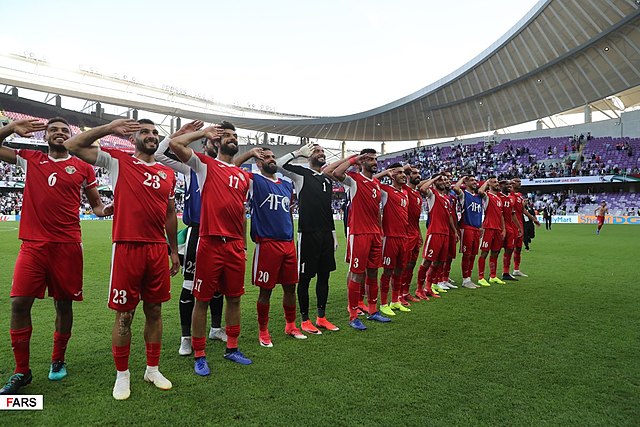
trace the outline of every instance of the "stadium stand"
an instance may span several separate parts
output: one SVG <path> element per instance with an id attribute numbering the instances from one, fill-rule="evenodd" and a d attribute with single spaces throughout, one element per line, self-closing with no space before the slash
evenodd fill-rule
<path id="1" fill-rule="evenodd" d="M 515 140 L 505 138 L 498 142 L 490 141 L 467 144 L 440 145 L 416 148 L 386 159 L 380 163 L 382 167 L 395 162 L 407 162 L 421 166 L 424 178 L 443 169 L 450 169 L 454 175 L 474 170 L 476 175 L 481 176 L 491 173 L 532 179 L 539 178 L 604 175 L 611 174 L 636 174 L 640 172 L 640 158 L 637 153 L 640 148 L 640 138 L 620 138 L 606 137 L 586 139 L 573 136 L 564 137 L 544 137 Z"/>
<path id="2" fill-rule="evenodd" d="M 129 152 L 133 152 L 133 144 L 126 139 L 114 136 L 107 136 L 100 141 L 101 145 L 106 147 L 117 148 Z M 3 111 L 2 114 L 12 120 L 38 119 L 46 123 L 47 118 L 38 117 L 27 114 L 9 111 Z M 73 135 L 84 131 L 78 125 L 71 124 L 71 128 Z M 43 141 L 44 132 L 38 132 L 34 134 L 33 139 L 39 141 Z"/>

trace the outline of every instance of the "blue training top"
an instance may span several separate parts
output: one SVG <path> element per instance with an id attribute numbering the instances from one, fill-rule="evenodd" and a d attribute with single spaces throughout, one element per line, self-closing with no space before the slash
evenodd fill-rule
<path id="1" fill-rule="evenodd" d="M 290 211 L 290 202 L 293 192 L 293 186 L 290 182 L 279 179 L 275 182 L 259 174 L 253 174 L 251 193 L 251 225 L 250 234 L 253 241 L 274 240 L 289 241 L 293 240 L 293 224 Z"/>

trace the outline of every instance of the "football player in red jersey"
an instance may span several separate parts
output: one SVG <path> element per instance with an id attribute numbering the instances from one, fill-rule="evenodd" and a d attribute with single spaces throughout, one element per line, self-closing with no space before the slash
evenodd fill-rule
<path id="1" fill-rule="evenodd" d="M 422 182 L 418 187 L 419 191 L 425 195 L 429 211 L 429 222 L 422 255 L 423 259 L 418 274 L 418 290 L 416 294 L 419 298 L 426 299 L 430 296 L 440 297 L 431 287 L 442 273 L 442 267 L 449 254 L 449 234 L 458 232 L 450 213 L 449 198 L 446 192 L 448 178 L 445 173 L 435 175 L 430 179 Z"/>
<path id="2" fill-rule="evenodd" d="M 163 390 L 171 389 L 173 384 L 158 371 L 162 333 L 161 303 L 170 300 L 170 277 L 176 274 L 180 268 L 177 245 L 177 221 L 174 202 L 176 178 L 172 169 L 155 161 L 154 155 L 159 143 L 159 135 L 154 123 L 147 119 L 138 120 L 119 119 L 75 136 L 66 141 L 65 146 L 86 162 L 106 168 L 111 177 L 114 196 L 113 246 L 109 295 L 109 307 L 116 312 L 112 335 L 112 350 L 117 372 L 112 395 L 117 400 L 127 399 L 130 394 L 129 358 L 131 339 L 131 326 L 137 305 L 142 299 L 145 318 L 144 334 L 147 364 L 144 380 Z M 119 150 L 99 146 L 93 142 L 110 134 L 130 135 L 131 142 L 135 144 L 134 156 Z M 170 247 L 171 269 L 167 260 L 167 240 Z"/>
<path id="3" fill-rule="evenodd" d="M 416 187 L 421 181 L 421 175 L 419 169 L 406 164 L 404 168 L 407 176 L 407 183 L 404 187 L 408 194 L 409 199 L 408 212 L 408 227 L 407 262 L 403 275 L 402 294 L 400 300 L 403 305 L 409 305 L 409 301 L 414 302 L 421 300 L 412 296 L 410 292 L 410 288 L 413 277 L 414 269 L 423 244 L 422 232 L 420 228 L 420 217 L 422 213 L 423 197 Z"/>
<path id="4" fill-rule="evenodd" d="M 516 177 L 512 179 L 512 192 L 516 198 L 514 208 L 516 219 L 519 223 L 520 227 L 524 233 L 524 220 L 523 215 L 528 217 L 529 220 L 539 227 L 540 223 L 537 218 L 528 212 L 524 207 L 524 199 L 520 191 L 521 185 L 521 179 Z M 512 274 L 513 276 L 528 277 L 527 275 L 520 271 L 521 254 L 523 245 L 523 236 L 519 236 L 516 240 L 515 247 L 515 251 L 513 255 L 514 261 L 514 269 Z"/>
<path id="5" fill-rule="evenodd" d="M 58 117 L 49 120 L 46 125 L 36 120 L 25 120 L 15 121 L 0 129 L 0 160 L 17 165 L 25 171 L 25 184 L 19 234 L 22 244 L 16 262 L 11 290 L 11 311 L 10 334 L 16 365 L 14 373 L 4 387 L 0 390 L 0 394 L 15 394 L 23 386 L 31 382 L 32 376 L 29 366 L 29 347 L 32 330 L 31 311 L 35 298 L 43 299 L 47 287 L 49 296 L 53 297 L 56 314 L 52 362 L 49 374 L 49 380 L 60 380 L 66 376 L 65 353 L 71 334 L 73 318 L 72 301 L 82 301 L 82 281 L 83 261 L 79 220 L 80 194 L 83 190 L 97 216 L 112 215 L 112 206 L 105 207 L 98 194 L 95 173 L 92 167 L 70 155 L 63 144 L 71 135 L 71 128 L 66 120 Z M 16 150 L 1 146 L 3 140 L 14 133 L 26 137 L 42 129 L 49 148 L 48 154 L 37 150 Z"/>
<path id="6" fill-rule="evenodd" d="M 244 282 L 246 260 L 245 203 L 249 189 L 252 175 L 234 164 L 234 158 L 238 151 L 238 137 L 234 125 L 228 122 L 223 123 L 181 136 L 170 141 L 170 146 L 175 155 L 196 173 L 201 192 L 201 211 L 200 238 L 196 255 L 196 268 L 194 280 L 193 294 L 196 299 L 192 318 L 192 344 L 194 352 L 194 373 L 203 376 L 210 375 L 210 370 L 206 357 L 206 317 L 209 302 L 217 291 L 225 296 L 226 303 L 225 316 L 227 343 L 224 358 L 246 366 L 253 362 L 238 349 L 238 339 L 241 328 L 240 323 L 241 315 L 240 306 L 241 296 L 245 293 Z M 212 158 L 204 154 L 195 152 L 187 147 L 191 142 L 207 137 L 207 143 L 217 147 L 217 158 Z"/>
<path id="7" fill-rule="evenodd" d="M 358 330 L 367 329 L 357 317 L 358 301 L 361 294 L 360 286 L 364 283 L 367 289 L 369 320 L 387 323 L 390 319 L 381 315 L 377 308 L 378 290 L 377 272 L 382 262 L 382 244 L 380 218 L 380 206 L 381 194 L 380 181 L 373 176 L 378 171 L 376 150 L 372 149 L 363 149 L 359 155 L 329 165 L 324 173 L 332 173 L 335 178 L 344 184 L 350 191 L 351 203 L 349 218 L 349 237 L 350 270 L 348 284 L 350 326 Z M 346 172 L 350 167 L 357 164 L 361 167 L 361 172 Z"/>
<path id="8" fill-rule="evenodd" d="M 503 260 L 503 270 L 502 281 L 517 281 L 517 279 L 510 274 L 510 267 L 511 259 L 517 240 L 522 239 L 523 233 L 523 228 L 521 222 L 517 220 L 515 208 L 517 202 L 517 198 L 512 192 L 512 184 L 510 180 L 500 180 L 501 190 L 500 196 L 502 200 L 502 206 L 505 224 L 506 236 L 503 244 L 504 249 Z"/>
<path id="9" fill-rule="evenodd" d="M 391 185 L 381 184 L 382 194 L 382 224 L 383 238 L 382 258 L 383 272 L 380 280 L 381 298 L 380 312 L 388 316 L 395 316 L 394 310 L 405 312 L 412 311 L 403 305 L 400 300 L 402 288 L 402 276 L 406 263 L 406 250 L 409 213 L 408 213 L 409 197 L 406 188 L 407 177 L 401 163 L 393 163 L 383 172 L 376 175 L 377 179 L 386 176 L 391 177 Z M 389 304 L 388 297 L 391 282 L 391 304 Z"/>
<path id="10" fill-rule="evenodd" d="M 506 236 L 506 231 L 504 217 L 502 209 L 502 202 L 499 196 L 500 184 L 495 176 L 490 176 L 477 191 L 483 200 L 484 216 L 480 246 L 481 253 L 478 259 L 478 272 L 479 278 L 478 285 L 483 286 L 489 286 L 493 283 L 502 284 L 506 283 L 496 277 L 497 261 L 498 256 Z M 484 277 L 486 258 L 489 254 L 491 251 L 490 260 L 490 279 L 488 282 Z"/>

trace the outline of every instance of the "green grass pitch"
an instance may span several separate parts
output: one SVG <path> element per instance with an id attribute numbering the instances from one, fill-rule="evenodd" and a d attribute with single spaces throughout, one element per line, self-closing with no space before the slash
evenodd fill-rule
<path id="1" fill-rule="evenodd" d="M 243 300 L 241 348 L 255 363 L 247 367 L 222 360 L 223 344 L 208 342 L 207 352 L 213 375 L 204 379 L 193 374 L 193 358 L 177 356 L 180 335 L 178 305 L 181 277 L 172 280 L 173 299 L 163 307 L 164 337 L 160 369 L 175 384 L 172 391 L 163 392 L 142 380 L 145 365 L 142 312 L 134 320 L 131 362 L 132 392 L 128 401 L 117 402 L 110 396 L 115 376 L 110 344 L 113 313 L 106 307 L 110 253 L 110 222 L 83 222 L 85 257 L 85 301 L 75 305 L 75 324 L 67 355 L 69 377 L 58 383 L 47 381 L 52 343 L 54 311 L 50 298 L 34 303 L 31 360 L 34 382 L 22 390 L 24 394 L 44 394 L 44 411 L 0 413 L 0 423 L 14 425 L 189 425 L 396 425 L 640 425 L 640 287 L 637 276 L 640 227 L 606 225 L 599 237 L 592 225 L 554 225 L 552 232 L 539 228 L 530 252 L 524 253 L 521 269 L 531 276 L 516 283 L 473 290 L 463 289 L 449 291 L 441 300 L 413 304 L 411 313 L 396 315 L 391 324 L 370 324 L 364 333 L 347 327 L 345 265 L 341 261 L 332 277 L 327 317 L 342 329 L 300 341 L 285 336 L 280 290 L 273 292 L 270 327 L 275 348 L 265 349 L 258 345 L 255 306 L 257 291 L 247 280 L 247 293 Z M 9 289 L 18 246 L 16 223 L 0 223 L 0 375 L 5 382 L 14 367 L 8 332 L 10 311 Z M 454 264 L 452 277 L 460 283 L 459 257 Z M 336 258 L 343 259 L 344 238 Z"/>

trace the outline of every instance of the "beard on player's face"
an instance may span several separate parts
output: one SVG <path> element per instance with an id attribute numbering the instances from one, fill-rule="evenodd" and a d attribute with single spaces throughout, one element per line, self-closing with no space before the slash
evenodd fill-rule
<path id="1" fill-rule="evenodd" d="M 147 155 L 154 155 L 156 151 L 158 143 L 158 138 L 153 136 L 145 138 L 135 138 L 135 144 L 137 151 L 141 152 Z"/>
<path id="2" fill-rule="evenodd" d="M 238 151 L 237 141 L 233 140 L 229 140 L 225 142 L 221 141 L 219 147 L 219 152 L 225 155 L 232 156 L 234 156 Z"/>
<path id="3" fill-rule="evenodd" d="M 52 134 L 47 133 L 45 136 L 45 140 L 47 141 L 50 151 L 61 152 L 66 152 L 67 150 L 63 145 L 65 141 L 69 138 L 69 136 L 61 133 L 50 133 Z"/>
<path id="4" fill-rule="evenodd" d="M 325 165 L 326 163 L 326 157 L 323 155 L 319 156 L 310 158 L 310 163 L 312 166 L 321 167 Z"/>
<path id="5" fill-rule="evenodd" d="M 265 173 L 270 174 L 275 174 L 277 171 L 277 165 L 274 160 L 274 162 L 264 162 L 264 160 L 261 164 L 262 169 Z"/>

